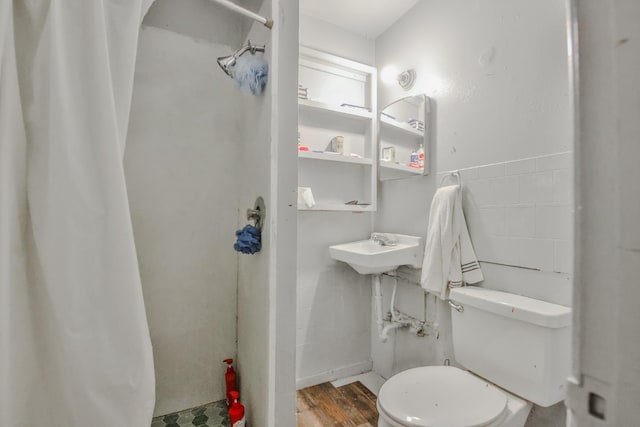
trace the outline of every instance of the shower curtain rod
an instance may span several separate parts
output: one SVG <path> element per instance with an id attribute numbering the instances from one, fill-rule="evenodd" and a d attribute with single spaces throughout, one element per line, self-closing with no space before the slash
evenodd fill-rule
<path id="1" fill-rule="evenodd" d="M 270 29 L 273 27 L 273 20 L 270 18 L 266 18 L 244 8 L 228 0 L 210 0 L 221 5 L 231 10 L 241 14 L 261 23 L 266 27 Z"/>

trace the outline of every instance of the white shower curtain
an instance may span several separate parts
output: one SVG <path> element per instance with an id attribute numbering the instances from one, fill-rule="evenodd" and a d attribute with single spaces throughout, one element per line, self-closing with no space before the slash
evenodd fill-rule
<path id="1" fill-rule="evenodd" d="M 139 26 L 152 0 L 0 0 L 0 425 L 8 427 L 52 426 L 57 427 L 149 427 L 154 402 L 154 377 L 152 353 L 131 226 L 122 162 L 125 147 Z"/>

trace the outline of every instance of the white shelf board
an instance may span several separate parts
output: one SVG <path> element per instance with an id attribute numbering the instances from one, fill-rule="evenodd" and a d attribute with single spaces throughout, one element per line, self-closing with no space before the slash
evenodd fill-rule
<path id="1" fill-rule="evenodd" d="M 369 205 L 349 205 L 337 203 L 332 203 L 328 202 L 324 203 L 317 203 L 311 208 L 307 208 L 303 206 L 298 206 L 298 211 L 330 211 L 353 212 L 373 212 L 373 206 Z"/>
<path id="2" fill-rule="evenodd" d="M 367 158 L 356 158 L 339 154 L 325 153 L 320 153 L 309 151 L 298 151 L 298 157 L 302 159 L 308 159 L 324 161 L 340 162 L 345 163 L 365 165 L 372 165 L 372 160 Z"/>
<path id="3" fill-rule="evenodd" d="M 370 112 L 362 109 L 347 107 L 336 106 L 312 100 L 297 99 L 300 111 L 305 111 L 330 115 L 363 121 L 369 121 L 373 119 L 373 114 Z"/>
<path id="4" fill-rule="evenodd" d="M 412 127 L 407 123 L 402 123 L 383 115 L 381 115 L 380 121 L 383 126 L 403 133 L 410 136 L 420 138 L 424 138 L 424 132 L 416 129 Z"/>
<path id="5" fill-rule="evenodd" d="M 412 174 L 419 175 L 423 175 L 423 168 L 416 168 L 405 165 L 385 162 L 381 161 L 379 166 L 383 169 L 387 169 L 392 170 L 406 172 Z"/>
<path id="6" fill-rule="evenodd" d="M 405 165 L 384 162 L 380 162 L 379 167 L 378 176 L 381 181 L 393 180 L 406 178 L 416 176 L 421 176 L 424 174 L 424 170 L 422 169 L 415 168 Z"/>

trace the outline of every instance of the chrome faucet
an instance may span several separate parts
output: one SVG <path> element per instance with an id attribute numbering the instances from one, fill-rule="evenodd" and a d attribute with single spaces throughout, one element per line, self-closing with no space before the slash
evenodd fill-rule
<path id="1" fill-rule="evenodd" d="M 397 243 L 394 237 L 384 233 L 372 233 L 371 236 L 371 240 L 376 243 L 382 246 L 395 246 Z"/>

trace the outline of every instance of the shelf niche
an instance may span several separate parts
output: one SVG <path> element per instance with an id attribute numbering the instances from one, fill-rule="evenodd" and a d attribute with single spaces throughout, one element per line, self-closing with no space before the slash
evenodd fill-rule
<path id="1" fill-rule="evenodd" d="M 364 64 L 301 46 L 299 62 L 299 85 L 307 89 L 306 99 L 298 99 L 299 115 L 298 129 L 300 137 L 300 144 L 309 150 L 298 152 L 298 180 L 300 187 L 311 187 L 316 203 L 312 208 L 298 207 L 299 211 L 375 212 L 377 203 L 377 167 L 373 167 L 377 161 L 377 72 L 375 68 Z M 342 154 L 329 152 L 331 139 L 341 135 L 344 140 Z M 345 204 L 353 199 L 368 205 Z"/>

